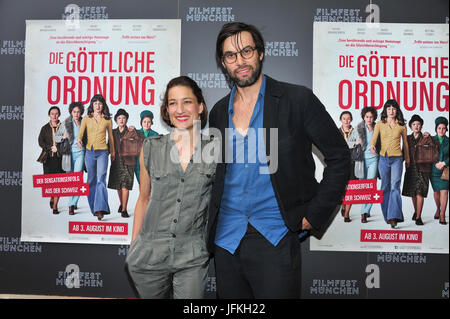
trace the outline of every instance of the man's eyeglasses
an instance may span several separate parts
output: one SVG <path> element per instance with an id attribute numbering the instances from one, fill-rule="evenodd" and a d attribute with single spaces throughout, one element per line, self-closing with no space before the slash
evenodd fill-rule
<path id="1" fill-rule="evenodd" d="M 258 47 L 254 47 L 248 46 L 237 52 L 225 52 L 222 58 L 225 63 L 230 64 L 236 62 L 237 58 L 237 54 L 239 53 L 243 59 L 249 59 L 253 57 L 254 52 L 257 48 Z"/>

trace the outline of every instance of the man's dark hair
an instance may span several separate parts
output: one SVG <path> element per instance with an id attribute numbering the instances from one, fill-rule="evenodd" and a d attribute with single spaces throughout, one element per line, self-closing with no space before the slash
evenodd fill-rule
<path id="1" fill-rule="evenodd" d="M 218 35 L 216 43 L 216 62 L 218 66 L 226 76 L 228 76 L 226 71 L 222 64 L 223 52 L 223 43 L 228 37 L 237 35 L 236 40 L 237 47 L 239 47 L 239 41 L 240 37 L 239 34 L 244 31 L 249 32 L 252 36 L 258 55 L 265 52 L 265 46 L 263 38 L 260 32 L 255 26 L 247 24 L 240 22 L 231 22 L 233 23 L 228 23 L 223 26 Z M 261 63 L 261 67 L 264 60 L 264 55 Z"/>

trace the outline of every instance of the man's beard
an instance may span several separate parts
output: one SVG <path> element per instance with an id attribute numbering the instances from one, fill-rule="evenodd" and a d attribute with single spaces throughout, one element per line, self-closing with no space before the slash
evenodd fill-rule
<path id="1" fill-rule="evenodd" d="M 242 80 L 237 77 L 235 77 L 228 71 L 227 70 L 228 75 L 234 84 L 240 87 L 247 87 L 253 85 L 259 78 L 261 74 L 262 69 L 262 65 L 261 61 L 258 60 L 258 64 L 257 65 L 255 70 L 254 68 L 250 66 L 246 66 L 246 67 L 250 67 L 252 71 L 253 71 L 251 76 L 249 78 L 243 79 Z"/>

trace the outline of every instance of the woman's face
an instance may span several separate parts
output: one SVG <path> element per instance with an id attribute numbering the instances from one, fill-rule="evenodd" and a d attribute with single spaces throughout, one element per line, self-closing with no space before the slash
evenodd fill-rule
<path id="1" fill-rule="evenodd" d="M 52 109 L 49 114 L 49 117 L 52 122 L 57 122 L 59 118 L 60 115 L 58 110 L 56 109 Z"/>
<path id="2" fill-rule="evenodd" d="M 365 124 L 368 126 L 372 126 L 374 121 L 374 116 L 372 112 L 367 112 L 364 117 Z"/>
<path id="3" fill-rule="evenodd" d="M 97 100 L 93 102 L 93 109 L 95 113 L 101 113 L 103 109 L 103 104 L 102 102 Z"/>
<path id="4" fill-rule="evenodd" d="M 397 113 L 397 109 L 393 106 L 388 106 L 386 110 L 387 114 L 387 117 L 393 119 L 396 117 Z"/>
<path id="5" fill-rule="evenodd" d="M 124 115 L 120 115 L 116 118 L 116 122 L 120 128 L 122 128 L 126 125 L 127 121 L 127 117 Z"/>
<path id="6" fill-rule="evenodd" d="M 80 119 L 81 115 L 81 111 L 79 107 L 74 107 L 72 110 L 71 114 L 73 119 L 78 121 Z"/>
<path id="7" fill-rule="evenodd" d="M 191 88 L 186 86 L 175 86 L 170 88 L 168 94 L 168 104 L 167 108 L 171 122 L 177 128 L 183 128 L 187 129 L 193 127 L 194 121 L 199 119 L 199 116 L 203 110 L 204 106 L 203 103 L 199 103 Z"/>
<path id="8" fill-rule="evenodd" d="M 415 121 L 411 123 L 411 128 L 414 133 L 419 133 L 421 131 L 422 127 L 422 126 L 421 122 L 417 121 Z"/>
<path id="9" fill-rule="evenodd" d="M 445 134 L 447 130 L 446 125 L 444 124 L 439 124 L 436 129 L 436 131 L 439 137 L 443 137 Z"/>
<path id="10" fill-rule="evenodd" d="M 151 129 L 152 121 L 150 117 L 144 117 L 142 121 L 142 128 L 145 130 L 149 130 Z"/>
<path id="11" fill-rule="evenodd" d="M 341 121 L 343 127 L 346 128 L 350 127 L 350 125 L 352 120 L 350 114 L 343 114 L 341 117 L 340 121 Z"/>

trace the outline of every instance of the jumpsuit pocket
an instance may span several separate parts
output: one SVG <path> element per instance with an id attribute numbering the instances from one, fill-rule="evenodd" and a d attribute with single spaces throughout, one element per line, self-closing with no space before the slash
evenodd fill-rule
<path id="1" fill-rule="evenodd" d="M 215 179 L 216 165 L 217 164 L 204 164 L 200 166 L 199 166 L 197 170 L 198 172 L 198 195 L 201 196 L 205 195 L 210 191 Z"/>
<path id="2" fill-rule="evenodd" d="M 142 243 L 131 248 L 126 260 L 128 265 L 136 269 L 148 269 L 165 263 L 169 257 L 169 253 L 168 247 L 166 243 L 158 243 L 151 241 L 152 242 Z"/>
<path id="3" fill-rule="evenodd" d="M 162 200 L 167 196 L 168 185 L 169 181 L 169 177 L 168 172 L 162 171 L 154 170 L 150 172 L 151 184 L 151 199 Z"/>
<path id="4" fill-rule="evenodd" d="M 125 263 L 129 265 L 133 265 L 135 260 L 136 260 L 136 251 L 139 245 L 140 240 L 140 236 L 137 236 L 133 243 L 129 247 L 125 261 Z"/>
<path id="5" fill-rule="evenodd" d="M 193 258 L 195 259 L 200 258 L 204 258 L 209 257 L 209 254 L 206 247 L 206 243 L 204 239 L 202 238 L 200 239 L 195 239 L 192 241 L 193 249 Z"/>

